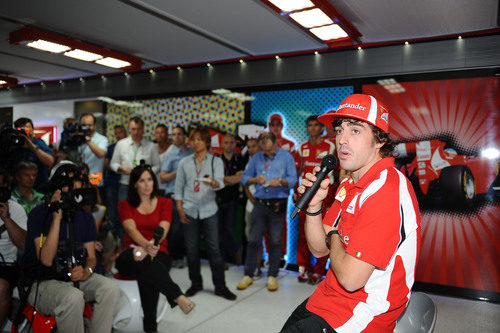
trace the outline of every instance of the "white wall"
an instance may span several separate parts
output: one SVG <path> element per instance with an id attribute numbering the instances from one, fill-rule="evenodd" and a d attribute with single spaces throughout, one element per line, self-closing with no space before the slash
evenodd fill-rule
<path id="1" fill-rule="evenodd" d="M 74 102 L 78 100 L 64 100 L 62 101 L 54 101 L 23 104 L 13 105 L 13 121 L 21 117 L 26 117 L 31 118 L 35 126 L 41 126 L 56 125 L 58 129 L 57 136 L 58 140 L 63 129 L 63 122 L 66 117 L 74 117 Z"/>

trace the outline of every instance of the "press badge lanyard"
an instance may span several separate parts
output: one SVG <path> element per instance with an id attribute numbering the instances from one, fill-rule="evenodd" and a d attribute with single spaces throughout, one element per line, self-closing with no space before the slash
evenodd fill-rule
<path id="1" fill-rule="evenodd" d="M 200 188 L 199 176 L 200 176 L 202 169 L 202 162 L 199 169 L 198 170 L 198 165 L 197 165 L 195 157 L 193 155 L 194 166 L 195 164 L 196 179 L 195 181 L 194 192 L 199 192 Z"/>
<path id="2" fill-rule="evenodd" d="M 266 156 L 268 155 L 264 155 L 264 169 L 263 174 L 267 174 L 267 170 L 271 165 L 273 161 L 276 156 L 274 153 L 272 157 L 268 157 Z M 267 157 L 267 161 L 266 162 L 266 157 Z"/>
<path id="3" fill-rule="evenodd" d="M 133 143 L 132 148 L 132 149 L 134 153 L 132 165 L 134 168 L 137 164 L 136 156 L 137 156 L 139 149 L 139 147 L 134 144 L 136 143 Z"/>

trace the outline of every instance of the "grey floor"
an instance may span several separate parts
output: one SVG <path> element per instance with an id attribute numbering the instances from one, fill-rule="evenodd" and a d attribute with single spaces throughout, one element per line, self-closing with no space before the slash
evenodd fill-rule
<path id="1" fill-rule="evenodd" d="M 279 288 L 276 292 L 269 292 L 266 288 L 266 278 L 255 280 L 252 286 L 243 291 L 236 291 L 236 285 L 243 275 L 243 267 L 231 266 L 226 273 L 227 286 L 238 295 L 237 301 L 229 301 L 214 295 L 208 263 L 202 262 L 202 274 L 204 278 L 204 290 L 191 298 L 197 305 L 189 315 L 185 315 L 178 307 L 167 310 L 158 326 L 159 332 L 186 333 L 223 333 L 227 332 L 254 333 L 278 332 L 295 307 L 311 294 L 316 287 L 303 283 L 297 283 L 297 272 L 281 270 L 278 278 Z M 500 304 L 468 300 L 434 295 L 430 295 L 437 307 L 437 318 L 434 333 L 463 332 L 500 333 Z M 174 268 L 171 272 L 172 279 L 178 283 L 182 290 L 186 290 L 190 285 L 187 268 L 179 269 Z"/>
<path id="2" fill-rule="evenodd" d="M 191 298 L 198 305 L 189 315 L 185 315 L 178 309 L 168 310 L 159 325 L 159 332 L 191 332 L 195 333 L 218 332 L 261 333 L 278 332 L 295 307 L 311 294 L 315 287 L 307 284 L 297 282 L 297 273 L 283 270 L 279 273 L 279 289 L 275 292 L 269 292 L 266 288 L 266 279 L 264 278 L 255 281 L 246 291 L 236 291 L 236 285 L 243 275 L 243 267 L 231 266 L 226 273 L 226 279 L 228 287 L 239 296 L 236 301 L 228 301 L 213 295 L 213 287 L 208 263 L 203 263 L 202 272 L 205 283 L 205 290 Z M 438 333 L 459 332 L 467 332 L 496 333 L 500 332 L 500 305 L 486 302 L 467 300 L 434 295 L 430 295 L 437 307 L 437 319 L 434 332 Z M 187 273 L 187 268 L 182 269 L 172 269 L 171 273 L 173 280 L 177 282 L 184 291 L 190 284 Z"/>

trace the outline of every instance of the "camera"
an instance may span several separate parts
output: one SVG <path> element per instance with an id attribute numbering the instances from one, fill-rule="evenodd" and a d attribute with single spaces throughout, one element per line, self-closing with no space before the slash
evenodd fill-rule
<path id="1" fill-rule="evenodd" d="M 0 188 L 0 203 L 7 203 L 11 196 L 11 190 L 7 187 L 3 186 L 1 187 Z"/>
<path id="2" fill-rule="evenodd" d="M 86 142 L 85 136 L 90 135 L 91 130 L 91 126 L 86 124 L 82 124 L 77 122 L 73 122 L 66 125 L 63 131 L 61 142 L 63 149 L 75 149 L 79 146 Z"/>
<path id="3" fill-rule="evenodd" d="M 0 151 L 5 154 L 11 153 L 13 151 L 18 148 L 22 148 L 24 145 L 26 140 L 23 135 L 27 135 L 23 128 L 14 128 L 5 122 L 4 124 L 0 125 Z"/>

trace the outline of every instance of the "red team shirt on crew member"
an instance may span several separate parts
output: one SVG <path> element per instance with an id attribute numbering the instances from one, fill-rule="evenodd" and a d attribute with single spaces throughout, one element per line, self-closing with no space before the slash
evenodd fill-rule
<path id="1" fill-rule="evenodd" d="M 118 204 L 118 209 L 120 217 L 120 221 L 122 222 L 128 219 L 134 220 L 136 227 L 146 240 L 153 239 L 153 234 L 160 221 L 166 221 L 171 224 L 172 211 L 173 205 L 171 199 L 162 197 L 156 197 L 158 200 L 155 210 L 149 214 L 141 214 L 136 208 L 131 206 L 126 200 L 120 201 Z M 122 248 L 125 249 L 136 243 L 126 234 L 123 240 L 123 244 Z M 167 238 L 160 244 L 160 251 L 168 253 L 167 246 Z"/>
<path id="2" fill-rule="evenodd" d="M 323 318 L 338 332 L 392 332 L 395 326 L 395 320 L 400 316 L 409 298 L 414 279 L 415 268 L 420 248 L 420 215 L 416 198 L 410 183 L 402 173 L 394 169 L 394 158 L 385 158 L 377 162 L 355 185 L 350 177 L 343 181 L 338 187 L 333 204 L 323 219 L 323 224 L 338 227 L 343 246 L 349 255 L 376 266 L 374 271 L 363 288 L 351 293 L 345 290 L 338 282 L 333 272 L 329 269 L 325 280 L 322 281 L 307 303 L 307 309 Z"/>
<path id="3" fill-rule="evenodd" d="M 303 177 L 307 173 L 311 173 L 315 166 L 320 166 L 322 158 L 328 154 L 333 154 L 335 150 L 335 144 L 328 140 L 322 140 L 319 144 L 313 145 L 308 141 L 304 143 L 300 146 L 300 154 L 302 158 L 303 168 L 301 176 Z"/>

